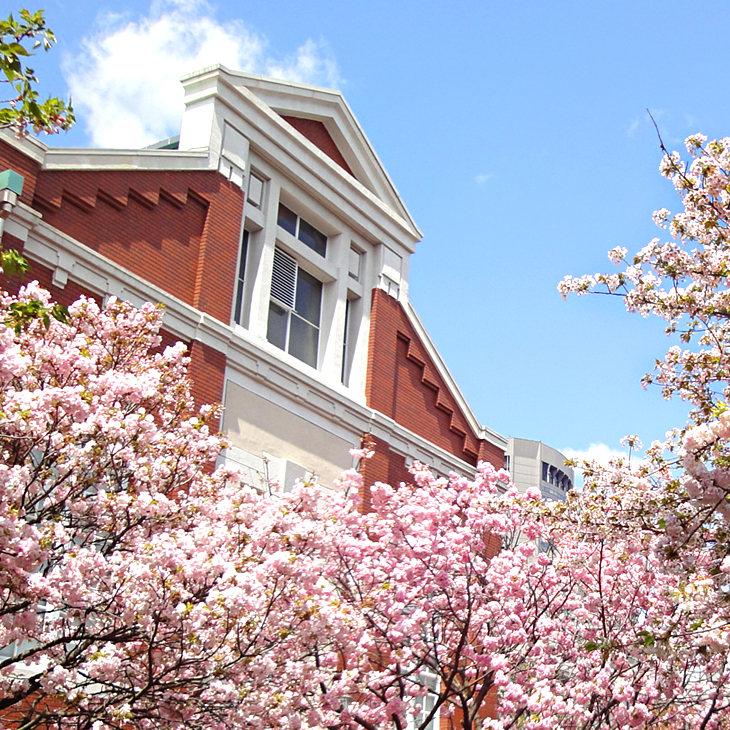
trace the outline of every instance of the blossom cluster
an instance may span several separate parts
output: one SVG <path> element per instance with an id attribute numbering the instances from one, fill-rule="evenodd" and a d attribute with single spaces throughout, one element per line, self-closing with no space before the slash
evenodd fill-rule
<path id="1" fill-rule="evenodd" d="M 63 728 L 202 728 L 300 725 L 304 697 L 318 677 L 311 655 L 311 635 L 324 631 L 337 638 L 348 618 L 334 609 L 329 588 L 322 583 L 323 543 L 318 524 L 299 514 L 308 505 L 270 501 L 241 483 L 240 476 L 223 469 L 211 474 L 211 465 L 224 444 L 209 428 L 216 409 L 193 407 L 183 345 L 158 350 L 162 312 L 150 304 L 139 309 L 112 299 L 103 311 L 93 300 L 82 299 L 68 309 L 68 322 L 30 318 L 19 327 L 0 326 L 0 647 L 0 715 L 3 726 Z M 14 297 L 0 295 L 0 310 L 8 315 L 22 306 L 50 308 L 49 294 L 33 284 Z"/>
<path id="2" fill-rule="evenodd" d="M 647 561 L 656 561 L 664 586 L 671 587 L 665 625 L 646 637 L 664 661 L 696 662 L 693 677 L 703 681 L 678 691 L 694 719 L 685 721 L 704 727 L 724 727 L 728 721 L 727 698 L 724 693 L 730 643 L 730 609 L 727 605 L 730 533 L 730 417 L 727 406 L 730 390 L 730 297 L 727 283 L 730 272 L 730 138 L 709 141 L 701 134 L 686 139 L 687 161 L 677 152 L 665 152 L 659 171 L 672 182 L 683 205 L 674 215 L 664 207 L 653 215 L 658 226 L 668 232 L 669 240 L 654 239 L 627 262 L 625 249 L 616 249 L 608 255 L 615 264 L 626 263 L 623 272 L 564 279 L 559 286 L 561 294 L 607 293 L 623 297 L 627 310 L 664 319 L 667 333 L 677 339 L 643 382 L 660 384 L 665 398 L 678 397 L 691 404 L 690 423 L 668 431 L 666 441 L 652 444 L 645 461 L 636 467 L 619 460 L 606 467 L 589 466 L 580 517 L 583 530 L 603 531 L 608 541 L 614 541 L 617 532 L 633 535 Z M 655 716 L 662 727 L 683 727 L 680 720 L 667 720 L 673 715 L 668 703 L 666 713 Z"/>

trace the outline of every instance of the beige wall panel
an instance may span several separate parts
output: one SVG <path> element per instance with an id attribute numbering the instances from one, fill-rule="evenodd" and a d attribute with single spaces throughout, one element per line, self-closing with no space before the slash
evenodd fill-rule
<path id="1" fill-rule="evenodd" d="M 340 438 L 254 393 L 228 380 L 226 387 L 226 392 L 223 428 L 227 433 L 232 445 L 259 456 L 265 451 L 270 455 L 291 460 L 317 475 L 324 486 L 331 486 L 334 479 L 344 470 L 352 466 L 352 458 L 348 451 L 356 445 Z"/>

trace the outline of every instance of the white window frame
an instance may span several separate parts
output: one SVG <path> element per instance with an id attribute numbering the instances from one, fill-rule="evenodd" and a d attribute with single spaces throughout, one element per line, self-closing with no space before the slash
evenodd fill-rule
<path id="1" fill-rule="evenodd" d="M 440 682 L 439 678 L 435 675 L 429 672 L 420 672 L 417 676 L 417 680 L 418 684 L 425 685 L 430 690 L 424 695 L 414 698 L 414 704 L 421 708 L 418 714 L 409 714 L 407 720 L 407 730 L 416 730 L 420 728 L 420 723 L 419 718 L 425 718 L 432 710 L 440 696 L 433 690 L 439 686 Z M 431 720 L 423 730 L 439 730 L 440 711 L 436 711 Z"/>
<path id="2" fill-rule="evenodd" d="M 267 330 L 267 341 L 300 361 L 316 369 L 319 364 L 322 308 L 324 288 L 321 281 L 301 267 L 296 259 L 277 246 L 274 250 L 274 258 Z M 299 321 L 305 332 L 312 330 L 316 332 L 313 363 L 293 352 L 292 323 L 295 319 Z M 316 323 L 297 307 L 302 277 L 319 284 L 319 300 L 316 307 L 318 311 Z M 287 313 L 283 341 L 273 335 L 281 334 L 275 331 L 276 320 L 272 320 L 272 307 L 276 307 Z"/>
<path id="3" fill-rule="evenodd" d="M 324 258 L 327 257 L 329 238 L 324 232 L 305 218 L 301 216 L 294 210 L 280 200 L 277 210 L 277 226 L 300 241 L 311 250 Z M 323 238 L 323 250 L 321 251 L 314 246 L 307 242 L 306 238 L 303 238 L 302 228 L 302 224 L 308 226 L 314 232 Z M 283 208 L 295 217 L 294 226 L 294 232 L 281 224 L 281 208 Z"/>
<path id="4" fill-rule="evenodd" d="M 246 229 L 243 230 L 241 241 L 238 265 L 236 275 L 236 284 L 234 293 L 233 312 L 233 319 L 236 325 L 243 325 L 244 314 L 245 310 L 245 285 L 247 261 L 248 251 L 250 243 L 250 232 Z"/>

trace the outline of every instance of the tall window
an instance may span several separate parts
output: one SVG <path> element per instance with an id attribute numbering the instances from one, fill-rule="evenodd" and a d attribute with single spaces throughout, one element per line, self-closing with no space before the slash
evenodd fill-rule
<path id="1" fill-rule="evenodd" d="M 322 283 L 310 274 L 299 267 L 295 259 L 275 247 L 267 336 L 269 342 L 311 366 L 317 368 L 318 345 L 322 292 Z"/>
<path id="2" fill-rule="evenodd" d="M 416 698 L 415 703 L 421 710 L 416 716 L 409 716 L 407 729 L 419 728 L 429 713 L 431 713 L 438 698 L 435 694 L 430 693 L 424 696 Z M 437 730 L 439 723 L 439 714 L 436 712 L 424 730 Z"/>
<path id="3" fill-rule="evenodd" d="M 429 689 L 429 693 L 415 699 L 415 704 L 419 709 L 416 715 L 409 715 L 407 725 L 407 730 L 414 730 L 421 727 L 426 718 L 433 710 L 438 699 L 437 689 L 439 685 L 439 679 L 430 673 L 424 672 L 420 674 L 420 679 Z M 439 726 L 439 713 L 435 712 L 433 716 L 423 730 L 437 730 Z"/>
<path id="4" fill-rule="evenodd" d="M 303 243 L 322 256 L 326 256 L 327 242 L 327 236 L 312 225 L 298 216 L 287 207 L 280 203 L 278 213 L 278 225 L 292 235 L 296 237 Z"/>
<path id="5" fill-rule="evenodd" d="M 341 381 L 344 385 L 348 385 L 348 364 L 349 352 L 348 348 L 349 344 L 348 340 L 349 335 L 351 312 L 351 303 L 349 299 L 346 300 L 344 330 L 342 354 Z"/>
<path id="6" fill-rule="evenodd" d="M 234 320 L 236 324 L 242 324 L 243 302 L 245 275 L 249 235 L 248 231 L 244 229 L 242 240 L 239 265 L 236 286 L 236 291 L 234 307 Z"/>

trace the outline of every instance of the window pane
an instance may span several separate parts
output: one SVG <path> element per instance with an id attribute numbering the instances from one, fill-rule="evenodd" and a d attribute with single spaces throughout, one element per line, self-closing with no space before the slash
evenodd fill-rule
<path id="1" fill-rule="evenodd" d="M 245 278 L 245 274 L 249 234 L 248 230 L 244 230 L 241 247 L 239 269 L 236 290 L 236 294 L 234 314 L 234 320 L 237 324 L 241 324 L 243 298 Z"/>
<path id="2" fill-rule="evenodd" d="M 263 199 L 263 194 L 264 182 L 254 174 L 249 175 L 248 196 L 248 202 L 255 207 L 260 207 Z"/>
<path id="3" fill-rule="evenodd" d="M 278 212 L 278 225 L 293 235 L 296 235 L 296 231 L 297 217 L 295 213 L 282 204 L 280 202 Z"/>
<path id="4" fill-rule="evenodd" d="M 318 328 L 313 326 L 293 313 L 290 324 L 289 353 L 312 367 L 316 368 L 317 364 L 318 336 L 319 332 Z"/>
<path id="5" fill-rule="evenodd" d="M 342 353 L 341 378 L 341 382 L 345 385 L 347 385 L 347 377 L 348 371 L 347 364 L 348 356 L 348 345 L 349 325 L 351 304 L 349 299 L 346 300 L 345 312 L 344 331 Z"/>
<path id="6" fill-rule="evenodd" d="M 272 301 L 270 303 L 268 323 L 267 336 L 267 340 L 284 351 L 286 348 L 286 340 L 287 324 L 289 317 L 289 312 Z"/>
<path id="7" fill-rule="evenodd" d="M 319 327 L 322 290 L 322 283 L 299 267 L 298 271 L 295 312 L 315 326 Z"/>
<path id="8" fill-rule="evenodd" d="M 428 714 L 432 711 L 437 699 L 436 695 L 429 693 L 426 696 L 415 698 L 414 704 L 419 710 L 417 714 L 408 716 L 407 730 L 413 730 L 420 727 Z M 426 730 L 438 730 L 439 714 L 435 713 L 434 717 L 430 721 L 426 727 Z"/>
<path id="9" fill-rule="evenodd" d="M 327 237 L 322 233 L 304 220 L 300 218 L 299 233 L 299 240 L 322 256 L 326 256 Z"/>

